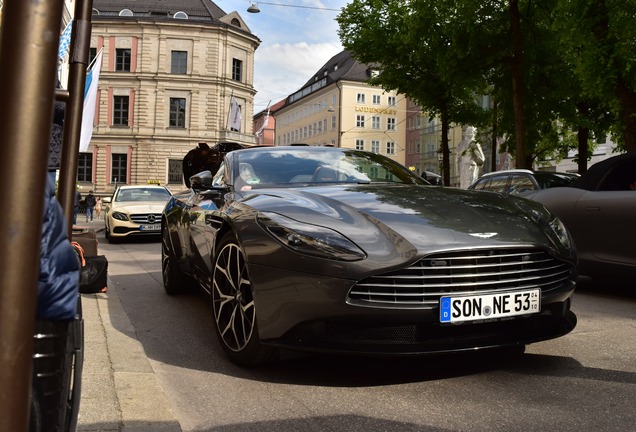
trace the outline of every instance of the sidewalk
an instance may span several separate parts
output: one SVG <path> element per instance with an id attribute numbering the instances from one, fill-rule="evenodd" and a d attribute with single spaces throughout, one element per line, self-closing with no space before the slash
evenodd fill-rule
<path id="1" fill-rule="evenodd" d="M 107 293 L 81 294 L 84 323 L 84 363 L 82 377 L 78 431 L 123 431 L 146 432 L 181 431 L 181 427 L 173 415 L 171 407 L 160 385 L 141 344 L 138 340 L 134 328 L 122 306 L 115 286 L 109 278 Z M 104 230 L 104 221 L 100 218 L 86 224 L 84 215 L 78 215 L 78 222 L 76 226 L 94 228 L 98 233 Z M 102 252 L 98 244 L 98 253 Z"/>

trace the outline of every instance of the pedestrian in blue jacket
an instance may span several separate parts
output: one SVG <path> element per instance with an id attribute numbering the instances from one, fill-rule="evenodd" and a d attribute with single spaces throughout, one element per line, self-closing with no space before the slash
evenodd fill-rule
<path id="1" fill-rule="evenodd" d="M 79 290 L 80 263 L 77 255 L 67 236 L 67 229 L 63 210 L 55 195 L 55 184 L 49 176 L 45 196 L 45 212 L 43 220 L 40 254 L 40 267 L 38 287 L 37 312 L 38 319 L 55 320 L 73 320 L 76 314 Z"/>

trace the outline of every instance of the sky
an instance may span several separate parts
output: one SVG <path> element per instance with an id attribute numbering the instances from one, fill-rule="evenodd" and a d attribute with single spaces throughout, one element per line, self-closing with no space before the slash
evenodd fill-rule
<path id="1" fill-rule="evenodd" d="M 247 0 L 213 0 L 215 4 L 227 13 L 237 11 L 249 28 L 261 41 L 255 53 L 255 63 L 254 86 L 257 91 L 254 101 L 254 115 L 266 109 L 268 103 L 273 104 L 293 93 L 302 87 L 322 65 L 343 49 L 337 33 L 338 25 L 335 19 L 340 11 L 350 0 L 269 0 L 264 3 Z M 256 14 L 246 12 L 252 3 L 256 3 L 261 12 Z"/>

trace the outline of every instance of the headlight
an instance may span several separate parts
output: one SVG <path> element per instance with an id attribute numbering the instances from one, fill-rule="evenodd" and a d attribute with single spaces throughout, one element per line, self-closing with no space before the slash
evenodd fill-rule
<path id="1" fill-rule="evenodd" d="M 563 246 L 569 249 L 572 247 L 571 240 L 570 236 L 566 228 L 560 219 L 554 215 L 552 215 L 551 219 L 548 223 L 549 226 Z"/>
<path id="2" fill-rule="evenodd" d="M 544 230 L 556 247 L 563 247 L 570 250 L 573 247 L 570 235 L 565 226 L 557 216 L 542 205 L 536 202 L 522 198 L 522 199 L 517 200 L 518 207 L 524 211 L 530 218 Z"/>
<path id="3" fill-rule="evenodd" d="M 356 261 L 366 258 L 366 254 L 356 245 L 337 231 L 324 227 L 300 222 L 275 213 L 259 213 L 256 220 L 264 229 L 285 246 L 299 253 L 328 259 L 346 261 Z"/>
<path id="4" fill-rule="evenodd" d="M 122 221 L 129 221 L 128 215 L 124 213 L 120 212 L 114 211 L 111 215 L 113 218 Z"/>

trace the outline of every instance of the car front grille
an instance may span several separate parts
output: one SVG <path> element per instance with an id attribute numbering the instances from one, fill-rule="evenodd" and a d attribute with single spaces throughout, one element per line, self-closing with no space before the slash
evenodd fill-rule
<path id="1" fill-rule="evenodd" d="M 349 304 L 372 307 L 430 309 L 438 307 L 440 298 L 451 293 L 455 295 L 466 295 L 475 294 L 479 292 L 539 288 L 544 293 L 559 289 L 569 282 L 576 270 L 573 265 L 556 259 L 544 250 L 532 248 L 504 248 L 482 250 L 478 249 L 451 251 L 429 255 L 423 258 L 406 268 L 392 272 L 369 277 L 355 284 L 349 292 L 347 300 Z"/>
<path id="2" fill-rule="evenodd" d="M 144 213 L 140 214 L 130 214 L 130 218 L 133 223 L 144 224 L 153 224 L 161 222 L 161 213 Z"/>

